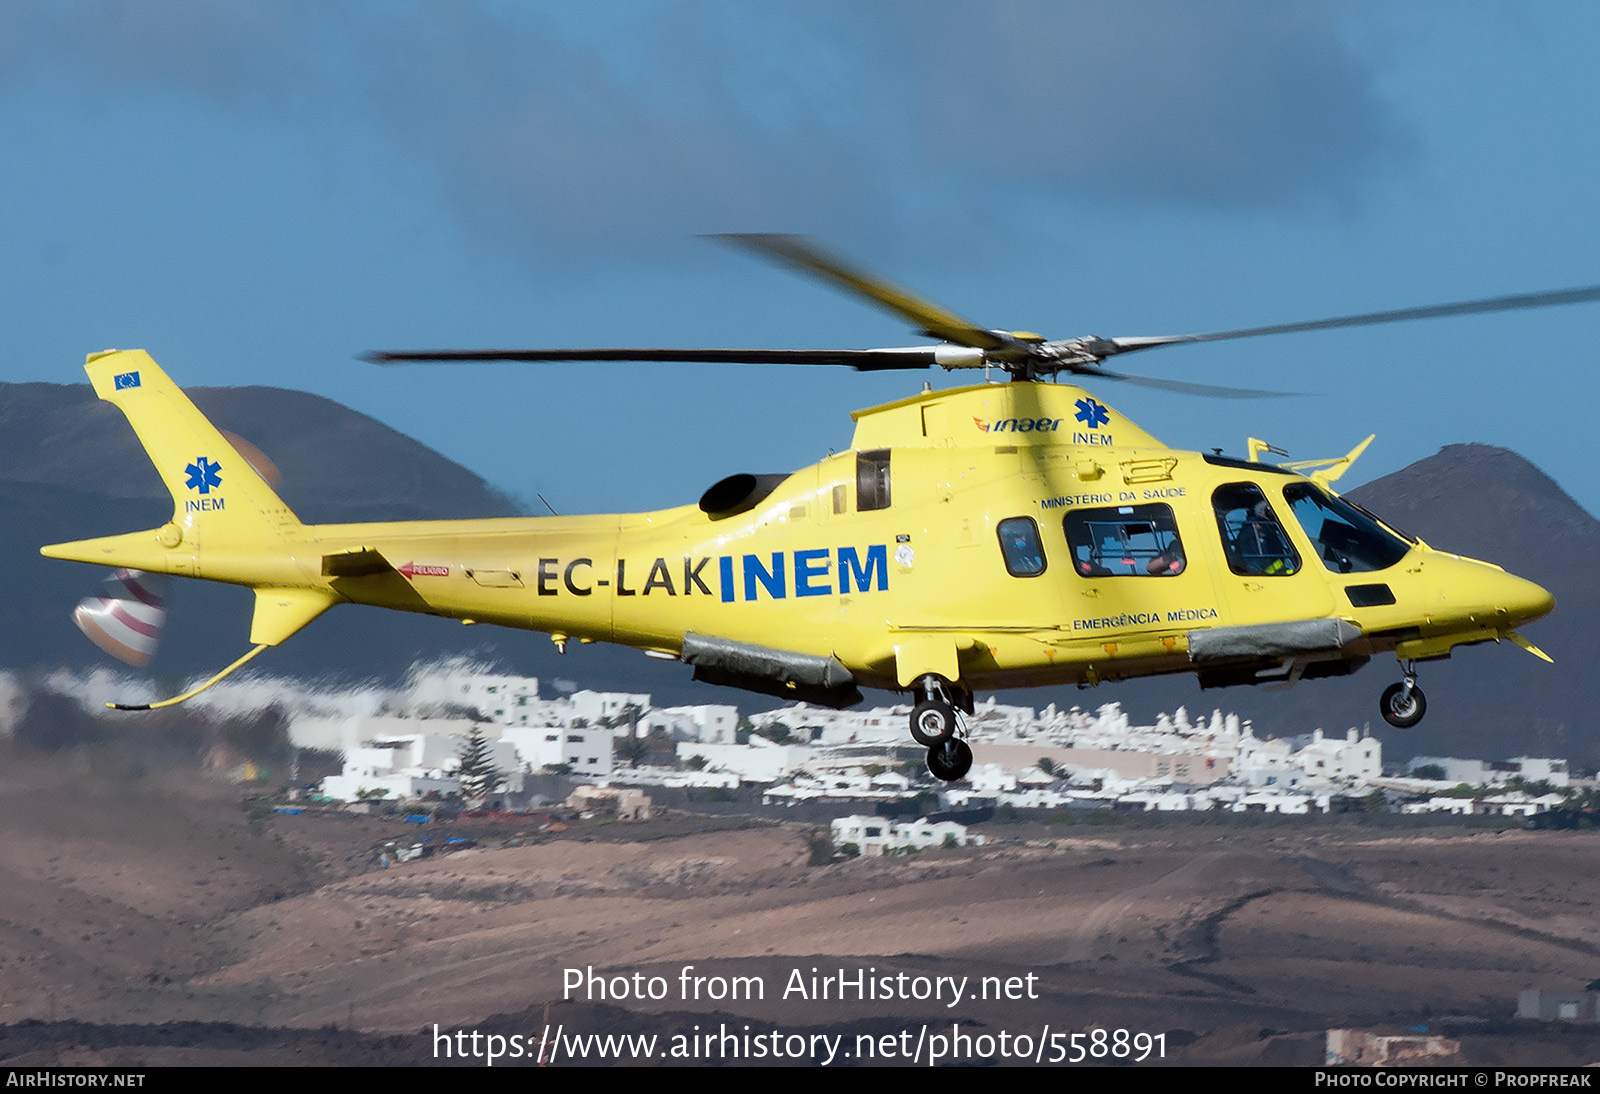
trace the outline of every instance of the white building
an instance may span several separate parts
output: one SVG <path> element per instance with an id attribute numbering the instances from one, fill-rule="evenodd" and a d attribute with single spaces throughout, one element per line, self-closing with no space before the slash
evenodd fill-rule
<path id="1" fill-rule="evenodd" d="M 1402 806 L 1402 812 L 1409 813 L 1445 812 L 1462 815 L 1491 815 L 1531 817 L 1562 804 L 1566 800 L 1562 795 L 1554 792 L 1535 797 L 1520 791 L 1510 791 L 1501 794 L 1477 798 L 1434 797 L 1425 802 L 1411 803 Z"/>
<path id="2" fill-rule="evenodd" d="M 1289 739 L 1257 739 L 1247 727 L 1239 739 L 1235 774 L 1240 782 L 1250 786 L 1289 789 L 1305 786 L 1325 788 L 1330 784 L 1364 785 L 1382 775 L 1381 742 L 1352 728 L 1341 738 L 1326 736 L 1320 728 L 1310 735 Z"/>
<path id="3" fill-rule="evenodd" d="M 999 705 L 994 695 L 990 695 L 987 699 L 976 705 L 973 713 L 968 719 L 968 724 L 973 733 L 978 733 L 991 740 L 1019 739 L 1033 736 L 1038 720 L 1035 708 Z"/>
<path id="4" fill-rule="evenodd" d="M 341 774 L 323 779 L 322 794 L 335 800 L 351 802 L 368 795 L 396 800 L 419 799 L 435 792 L 443 796 L 460 791 L 459 757 L 467 735 L 413 732 L 378 735 L 370 745 L 346 749 Z M 514 747 L 502 740 L 487 741 L 491 764 L 507 778 L 504 789 L 517 790 L 521 788 L 521 767 Z M 438 723 L 428 720 L 412 720 L 413 726 L 424 721 L 432 728 Z"/>
<path id="5" fill-rule="evenodd" d="M 969 834 L 966 827 L 954 822 L 931 822 L 924 817 L 910 822 L 893 822 L 881 817 L 854 815 L 831 821 L 831 837 L 835 849 L 849 843 L 857 846 L 863 856 L 877 856 L 898 851 L 948 846 L 981 846 L 985 843 L 983 835 Z"/>
<path id="6" fill-rule="evenodd" d="M 650 708 L 651 698 L 648 694 L 598 692 L 587 690 L 574 692 L 569 701 L 569 720 L 582 717 L 588 725 L 598 725 L 604 720 L 616 721 L 629 706 L 637 707 L 641 714 L 641 727 L 643 723 L 642 715 Z"/>
<path id="7" fill-rule="evenodd" d="M 639 730 L 641 735 L 649 735 L 659 729 L 675 740 L 710 743 L 735 744 L 739 717 L 737 706 L 703 704 L 701 705 L 648 709 L 641 720 Z"/>
<path id="8" fill-rule="evenodd" d="M 598 726 L 577 727 L 553 725 L 549 726 L 508 726 L 501 730 L 501 740 L 514 748 L 519 765 L 534 774 L 549 766 L 565 766 L 574 774 L 590 777 L 603 777 L 612 773 L 614 736 L 610 729 Z"/>
<path id="9" fill-rule="evenodd" d="M 753 725 L 763 729 L 778 721 L 784 723 L 802 740 L 831 745 L 888 743 L 899 744 L 909 739 L 908 725 L 911 706 L 880 707 L 867 710 L 837 710 L 800 703 L 755 714 L 750 719 Z"/>
<path id="10" fill-rule="evenodd" d="M 395 800 L 421 798 L 432 792 L 444 795 L 460 791 L 460 781 L 452 769 L 447 771 L 441 763 L 431 767 L 412 766 L 411 760 L 418 749 L 374 745 L 347 749 L 341 774 L 324 779 L 321 793 L 334 800 L 352 802 L 369 796 Z M 427 745 L 421 742 L 421 750 L 426 751 Z"/>
<path id="11" fill-rule="evenodd" d="M 1401 805 L 1401 812 L 1405 814 L 1440 813 L 1465 816 L 1474 814 L 1475 801 L 1470 798 L 1446 797 L 1433 797 L 1424 802 L 1409 802 Z"/>
<path id="12" fill-rule="evenodd" d="M 1382 776 L 1382 760 L 1381 741 L 1370 736 L 1362 736 L 1359 731 L 1351 727 L 1342 739 L 1327 737 L 1321 729 L 1316 729 L 1309 740 L 1293 755 L 1293 759 L 1310 779 L 1365 783 Z M 1305 738 L 1296 738 L 1297 744 Z"/>
<path id="13" fill-rule="evenodd" d="M 777 745 L 758 737 L 752 737 L 750 745 L 724 744 L 700 744 L 679 748 L 680 759 L 688 759 L 698 754 L 707 760 L 706 770 L 712 772 L 727 772 L 737 774 L 743 781 L 771 783 L 794 774 L 816 755 L 810 746 Z"/>
<path id="14" fill-rule="evenodd" d="M 1555 787 L 1564 788 L 1571 784 L 1568 762 L 1564 759 L 1548 758 L 1518 757 L 1504 761 L 1486 761 L 1448 757 L 1415 756 L 1407 764 L 1407 774 L 1413 774 L 1421 767 L 1437 767 L 1443 772 L 1442 781 L 1450 785 L 1487 786 L 1503 785 L 1511 779 L 1519 777 L 1529 782 L 1545 781 Z"/>
<path id="15" fill-rule="evenodd" d="M 1509 763 L 1516 765 L 1516 773 L 1526 780 L 1532 782 L 1544 781 L 1555 787 L 1565 788 L 1570 785 L 1571 778 L 1567 760 L 1552 758 L 1536 758 L 1523 756 L 1512 758 Z"/>
<path id="16" fill-rule="evenodd" d="M 450 659 L 413 669 L 406 686 L 396 698 L 397 705 L 412 710 L 445 707 L 477 712 L 483 719 L 502 724 L 525 724 L 542 712 L 537 678 L 492 673 L 485 668 L 461 659 Z"/>
<path id="17" fill-rule="evenodd" d="M 348 752 L 381 738 L 392 740 L 420 735 L 444 738 L 465 737 L 477 723 L 465 718 L 416 718 L 390 714 L 303 714 L 294 716 L 290 725 L 290 741 L 298 747 Z"/>

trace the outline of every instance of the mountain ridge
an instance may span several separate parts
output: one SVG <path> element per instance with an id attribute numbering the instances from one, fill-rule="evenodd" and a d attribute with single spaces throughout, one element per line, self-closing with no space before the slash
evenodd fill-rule
<path id="1" fill-rule="evenodd" d="M 268 454 L 284 476 L 279 493 L 302 520 L 311 523 L 525 515 L 525 508 L 475 473 L 372 418 L 325 397 L 289 389 L 253 386 L 189 388 L 185 392 L 218 428 L 241 436 Z M 118 499 L 149 498 L 170 504 L 168 496 L 126 419 L 117 408 L 96 398 L 88 385 L 0 384 L 0 481 L 63 484 Z"/>

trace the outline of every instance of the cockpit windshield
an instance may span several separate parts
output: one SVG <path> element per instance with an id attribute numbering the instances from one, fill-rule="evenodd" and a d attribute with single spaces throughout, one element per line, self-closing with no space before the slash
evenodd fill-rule
<path id="1" fill-rule="evenodd" d="M 1394 535 L 1357 507 L 1306 482 L 1288 484 L 1283 492 L 1296 519 L 1316 548 L 1326 568 L 1337 573 L 1366 572 L 1382 570 L 1392 566 L 1408 553 L 1411 545 Z"/>

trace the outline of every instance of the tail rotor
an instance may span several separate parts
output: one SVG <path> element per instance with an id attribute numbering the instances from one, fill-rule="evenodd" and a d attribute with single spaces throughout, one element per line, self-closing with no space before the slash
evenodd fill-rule
<path id="1" fill-rule="evenodd" d="M 73 621 L 87 637 L 108 654 L 133 667 L 142 668 L 148 665 L 156 651 L 167 613 L 169 580 L 165 575 L 129 569 L 117 569 L 103 581 L 100 595 L 82 600 L 73 612 Z"/>

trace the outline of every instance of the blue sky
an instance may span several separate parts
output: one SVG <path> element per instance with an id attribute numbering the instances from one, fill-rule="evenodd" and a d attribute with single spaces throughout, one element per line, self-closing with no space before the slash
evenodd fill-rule
<path id="1" fill-rule="evenodd" d="M 384 420 L 530 501 L 539 491 L 564 513 L 687 503 L 724 473 L 792 470 L 850 442 L 849 411 L 916 391 L 923 374 L 859 375 L 844 369 L 626 365 L 375 368 L 354 358 L 374 347 L 610 345 L 852 347 L 916 342 L 899 320 L 698 236 L 714 232 L 801 231 L 980 323 L 1065 336 L 1187 333 L 1600 282 L 1600 6 L 1569 3 L 988 2 L 620 3 L 10 2 L 0 8 L 0 380 L 80 382 L 83 354 L 110 346 L 147 348 L 181 384 L 265 384 L 316 391 Z M 1254 433 L 1303 458 L 1339 455 L 1371 431 L 1379 437 L 1347 482 L 1371 479 L 1461 440 L 1506 445 L 1536 462 L 1592 511 L 1600 511 L 1600 484 L 1584 472 L 1593 443 L 1600 304 L 1155 351 L 1120 363 L 1155 376 L 1316 393 L 1275 403 L 1204 400 L 1104 383 L 1095 392 L 1174 447 L 1240 450 Z M 937 387 L 966 382 L 970 374 L 927 373 Z"/>

